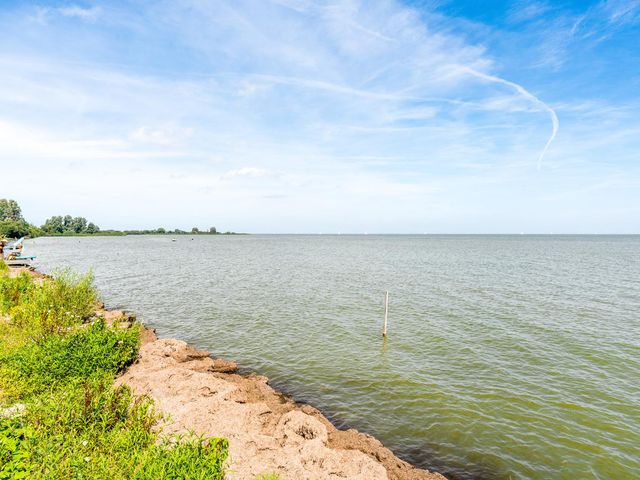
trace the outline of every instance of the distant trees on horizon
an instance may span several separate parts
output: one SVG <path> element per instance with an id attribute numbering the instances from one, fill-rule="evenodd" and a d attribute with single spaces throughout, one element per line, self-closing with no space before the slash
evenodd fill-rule
<path id="1" fill-rule="evenodd" d="M 226 235 L 235 234 L 235 232 L 228 231 L 223 233 L 217 231 L 216 227 L 211 227 L 207 230 L 201 230 L 197 227 L 194 227 L 189 231 L 178 229 L 170 230 L 172 229 L 166 229 L 163 227 L 157 227 L 159 228 L 148 230 L 150 229 L 140 230 L 124 230 L 123 233 L 130 235 L 163 234 L 186 235 L 214 235 L 221 234 Z"/>
<path id="2" fill-rule="evenodd" d="M 211 227 L 207 230 L 201 230 L 197 227 L 193 227 L 190 232 L 179 229 L 171 230 L 160 227 L 156 229 L 130 230 L 101 230 L 99 226 L 83 217 L 79 216 L 74 217 L 70 215 L 59 215 L 48 218 L 42 226 L 38 227 L 29 223 L 23 218 L 21 208 L 15 200 L 7 199 L 0 199 L 0 238 L 18 238 L 26 236 L 33 237 L 46 235 L 57 236 L 92 235 L 147 235 L 151 234 L 196 235 L 214 235 L 223 233 L 217 231 L 216 227 Z M 226 231 L 225 235 L 235 234 L 235 232 Z"/>
<path id="3" fill-rule="evenodd" d="M 99 232 L 100 228 L 92 222 L 88 222 L 86 218 L 82 217 L 73 217 L 70 215 L 63 216 L 53 216 L 46 220 L 41 229 L 45 234 L 61 235 L 65 234 L 70 235 L 90 234 L 95 234 Z"/>

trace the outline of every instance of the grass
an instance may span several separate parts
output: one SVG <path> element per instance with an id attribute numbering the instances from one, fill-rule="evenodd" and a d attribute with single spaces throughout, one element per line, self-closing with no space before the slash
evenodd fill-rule
<path id="1" fill-rule="evenodd" d="M 128 386 L 113 387 L 114 376 L 137 359 L 140 336 L 139 325 L 124 329 L 110 327 L 101 319 L 91 318 L 97 297 L 90 275 L 79 276 L 64 271 L 55 278 L 38 284 L 25 274 L 14 278 L 0 274 L 0 345 L 0 480 L 25 478 L 34 479 L 204 479 L 223 480 L 229 444 L 226 439 L 189 436 L 163 438 L 155 426 L 159 420 L 151 398 L 134 396 Z M 2 413 L 9 405 L 23 405 L 23 409 L 8 416 Z"/>
<path id="2" fill-rule="evenodd" d="M 6 275 L 0 275 L 0 313 L 5 315 L 9 313 L 12 308 L 22 304 L 22 297 L 24 296 L 32 289 L 33 285 L 31 278 L 25 273 L 23 273 L 16 278 L 11 278 Z"/>
<path id="3" fill-rule="evenodd" d="M 107 375 L 88 380 L 75 381 L 65 388 L 31 402 L 23 416 L 0 420 L 0 465 L 0 478 L 21 478 L 136 479 L 223 479 L 223 465 L 227 455 L 227 441 L 222 439 L 183 438 L 173 443 L 168 439 L 158 441 L 152 427 L 158 418 L 154 412 L 151 400 L 144 397 L 134 398 L 128 386 L 113 388 L 111 376 Z"/>
<path id="4" fill-rule="evenodd" d="M 36 393 L 61 387 L 67 383 L 89 378 L 105 373 L 118 373 L 135 360 L 138 352 L 139 334 L 139 326 L 124 330 L 107 328 L 103 319 L 99 319 L 88 326 L 65 335 L 49 335 L 39 342 L 27 342 L 22 347 L 0 355 L 0 384 L 4 385 L 4 396 L 19 399 Z"/>
<path id="5" fill-rule="evenodd" d="M 68 270 L 57 273 L 54 278 L 39 285 L 30 281 L 31 286 L 16 294 L 17 300 L 13 300 L 9 313 L 15 325 L 27 331 L 32 338 L 37 341 L 41 340 L 52 334 L 60 334 L 86 321 L 93 313 L 97 299 L 97 295 L 93 285 L 93 277 L 91 273 L 80 275 L 75 274 Z M 23 283 L 30 280 L 28 274 L 24 273 L 15 279 L 5 278 L 5 282 L 10 283 L 13 279 L 19 286 L 14 288 L 23 288 Z"/>

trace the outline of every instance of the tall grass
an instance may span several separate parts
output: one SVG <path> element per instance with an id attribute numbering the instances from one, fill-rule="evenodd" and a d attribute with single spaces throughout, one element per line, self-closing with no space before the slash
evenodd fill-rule
<path id="1" fill-rule="evenodd" d="M 140 338 L 139 324 L 127 329 L 107 326 L 103 319 L 92 317 L 97 297 L 90 275 L 78 276 L 67 271 L 39 284 L 25 274 L 14 278 L 0 276 L 0 329 L 0 480 L 25 478 L 42 479 L 207 479 L 220 480 L 224 478 L 224 465 L 228 455 L 228 443 L 226 439 L 187 437 L 161 438 L 156 426 L 160 417 L 154 410 L 152 399 L 145 397 L 135 397 L 127 386 L 113 387 L 114 376 L 137 358 Z M 17 402 L 25 405 L 22 413 L 3 414 L 6 407 Z"/>
<path id="2" fill-rule="evenodd" d="M 88 319 L 94 311 L 97 300 L 97 294 L 93 284 L 93 274 L 77 275 L 67 269 L 57 273 L 55 277 L 38 285 L 32 282 L 31 286 L 18 295 L 18 300 L 9 311 L 12 321 L 15 325 L 28 331 L 34 340 L 41 340 L 49 335 L 64 332 Z M 26 274 L 21 274 L 17 283 L 21 283 Z M 5 279 L 8 283 L 13 279 Z"/>
<path id="3" fill-rule="evenodd" d="M 106 373 L 118 373 L 137 358 L 139 339 L 139 329 L 137 325 L 127 330 L 107 328 L 103 319 L 99 319 L 85 328 L 76 330 L 66 335 L 49 335 L 39 342 L 28 342 L 21 348 L 5 353 L 0 352 L 0 384 L 6 385 L 3 389 L 5 397 L 22 398 L 38 392 L 63 386 L 67 383 Z"/>
<path id="4" fill-rule="evenodd" d="M 7 314 L 12 308 L 21 304 L 22 297 L 33 288 L 33 284 L 31 279 L 27 273 L 23 273 L 16 277 L 12 278 L 5 275 L 0 276 L 0 313 Z"/>

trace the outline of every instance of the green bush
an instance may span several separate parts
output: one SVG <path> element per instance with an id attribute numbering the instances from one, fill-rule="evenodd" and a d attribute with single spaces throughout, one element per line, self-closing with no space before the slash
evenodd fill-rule
<path id="1" fill-rule="evenodd" d="M 17 300 L 8 299 L 15 302 L 9 313 L 15 325 L 28 331 L 34 340 L 39 341 L 49 335 L 56 333 L 63 333 L 80 324 L 92 315 L 97 301 L 97 294 L 93 284 L 93 274 L 77 275 L 67 270 L 58 273 L 53 279 L 43 282 L 39 285 L 34 284 L 26 291 L 26 295 L 21 295 Z"/>
<path id="2" fill-rule="evenodd" d="M 0 277 L 0 313 L 5 314 L 9 313 L 12 308 L 20 304 L 23 298 L 35 287 L 29 275 L 25 271 L 18 276 L 13 278 L 2 275 Z"/>
<path id="3" fill-rule="evenodd" d="M 5 259 L 0 258 L 0 277 L 8 273 L 9 269 L 4 260 Z M 1 258 L 1 254 L 0 256 Z"/>
<path id="4" fill-rule="evenodd" d="M 222 480 L 224 476 L 224 464 L 228 455 L 228 443 L 225 439 L 212 438 L 206 441 L 192 437 L 166 439 L 158 443 L 153 428 L 158 419 L 151 401 L 145 397 L 134 398 L 128 386 L 111 387 L 111 378 L 107 376 L 99 379 L 72 382 L 64 389 L 30 404 L 24 416 L 0 419 L 0 479 L 26 478 L 71 479 L 135 479 L 139 480 L 172 479 L 203 479 Z"/>
<path id="5" fill-rule="evenodd" d="M 39 232 L 38 228 L 21 219 L 19 220 L 9 220 L 0 221 L 0 237 L 11 238 L 18 238 L 28 236 L 36 236 Z"/>
<path id="6" fill-rule="evenodd" d="M 31 342 L 15 350 L 0 355 L 0 384 L 6 396 L 10 395 L 18 398 L 60 386 L 72 381 L 106 373 L 117 374 L 137 358 L 139 341 L 139 330 L 137 326 L 128 329 L 108 328 L 102 318 L 92 324 L 66 335 L 51 335 L 37 343 Z"/>

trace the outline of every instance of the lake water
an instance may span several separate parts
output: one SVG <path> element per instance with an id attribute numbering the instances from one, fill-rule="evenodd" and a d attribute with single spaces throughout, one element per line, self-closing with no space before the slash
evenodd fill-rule
<path id="1" fill-rule="evenodd" d="M 65 265 L 83 271 L 91 267 L 106 305 L 129 310 L 164 337 L 178 337 L 271 378 L 271 384 L 320 409 L 340 427 L 354 427 L 374 435 L 403 458 L 456 479 L 637 479 L 640 471 L 640 236 L 287 236 L 252 235 L 248 236 L 167 236 L 71 238 L 40 238 L 27 242 L 25 253 L 38 255 L 38 268 L 47 272 Z M 389 336 L 385 342 L 381 337 L 384 291 L 390 291 Z"/>

